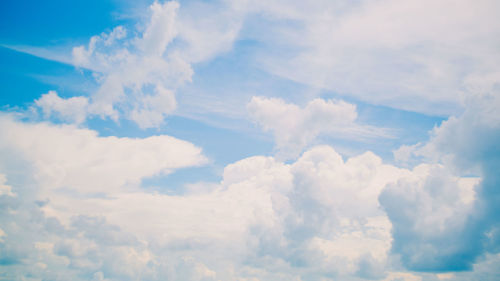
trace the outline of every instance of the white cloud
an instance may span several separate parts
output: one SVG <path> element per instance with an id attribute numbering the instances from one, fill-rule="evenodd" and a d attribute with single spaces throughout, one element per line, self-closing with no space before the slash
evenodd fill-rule
<path id="1" fill-rule="evenodd" d="M 162 56 L 167 46 L 174 38 L 177 34 L 176 19 L 176 12 L 180 5 L 176 2 L 168 2 L 164 4 L 160 4 L 159 2 L 154 2 L 150 7 L 152 14 L 150 21 L 140 40 L 137 41 L 139 48 L 146 54 L 153 56 Z"/>
<path id="2" fill-rule="evenodd" d="M 417 149 L 422 146 L 421 142 L 416 144 L 410 145 L 403 145 L 393 151 L 393 156 L 395 161 L 399 164 L 403 165 L 407 165 L 412 162 L 415 162 L 415 156 L 414 154 Z"/>
<path id="3" fill-rule="evenodd" d="M 6 184 L 7 180 L 5 175 L 4 174 L 0 174 L 0 196 L 2 196 L 4 195 L 13 197 L 17 195 L 16 194 L 12 192 L 12 187 Z M 0 231 L 0 236 L 4 236 L 1 234 L 4 232 Z"/>
<path id="4" fill-rule="evenodd" d="M 452 237 L 463 229 L 478 197 L 472 188 L 478 181 L 454 176 L 439 164 L 422 165 L 411 171 L 384 164 L 379 157 L 370 152 L 345 160 L 329 146 L 318 146 L 307 151 L 293 163 L 286 164 L 271 157 L 256 156 L 241 160 L 226 167 L 220 184 L 212 183 L 208 190 L 177 195 L 154 193 L 140 188 L 140 180 L 145 177 L 204 162 L 199 149 L 188 143 L 164 136 L 136 139 L 97 136 L 95 132 L 66 125 L 28 124 L 3 117 L 0 125 L 6 134 L 2 135 L 0 146 L 3 152 L 16 153 L 17 161 L 5 170 L 7 158 L 1 158 L 0 163 L 17 197 L 3 196 L 1 217 L 4 243 L 0 243 L 2 258 L 9 257 L 14 261 L 23 259 L 26 266 L 42 263 L 49 269 L 64 272 L 68 276 L 88 276 L 97 280 L 134 280 L 140 277 L 152 280 L 186 280 L 186 275 L 195 280 L 294 280 L 316 280 L 321 277 L 386 279 L 390 280 L 419 278 L 408 273 L 397 273 L 391 265 L 395 258 L 390 250 L 403 256 L 421 253 L 435 253 L 429 245 L 421 245 L 419 253 L 412 247 L 430 238 L 437 239 L 452 250 L 461 248 Z M 33 266 L 27 271 L 34 276 L 55 277 L 40 267 Z M 381 209 L 378 198 L 381 193 L 381 202 L 388 215 Z M 37 241 L 33 246 L 22 241 Z M 19 234 L 18 229 L 28 229 Z"/>
<path id="5" fill-rule="evenodd" d="M 485 165 L 497 163 L 499 152 L 497 142 L 500 138 L 500 115 L 497 110 L 500 105 L 500 100 L 498 88 L 500 81 L 498 81 L 487 90 L 483 92 L 470 97 L 466 99 L 467 106 L 464 113 L 458 116 L 452 116 L 445 121 L 431 132 L 430 141 L 419 147 L 416 147 L 413 153 L 416 156 L 422 156 L 432 161 L 437 161 L 441 160 L 451 167 L 455 167 L 462 171 L 469 170 L 468 172 L 480 173 L 480 169 L 486 169 Z"/>
<path id="6" fill-rule="evenodd" d="M 47 93 L 42 95 L 39 99 L 35 100 L 35 104 L 42 109 L 43 113 L 47 117 L 54 115 L 65 121 L 67 121 L 78 124 L 84 122 L 88 113 L 88 99 L 85 97 L 74 97 L 66 99 L 60 98 L 55 91 L 50 91 Z"/>
<path id="7" fill-rule="evenodd" d="M 118 26 L 112 30 L 109 34 L 103 33 L 98 36 L 94 36 L 90 39 L 87 49 L 83 46 L 74 47 L 72 50 L 73 59 L 75 64 L 92 68 L 91 59 L 95 52 L 97 47 L 101 45 L 104 47 L 109 47 L 116 43 L 116 42 L 125 38 L 127 33 L 126 29 L 122 26 Z M 106 58 L 102 57 L 99 59 L 103 60 Z"/>
<path id="8" fill-rule="evenodd" d="M 423 164 L 414 168 L 411 174 L 402 178 L 395 184 L 389 185 L 381 195 L 380 200 L 393 225 L 393 235 L 394 241 L 392 248 L 394 252 L 401 254 L 404 265 L 413 270 L 421 271 L 452 270 L 468 269 L 470 261 L 467 257 L 477 250 L 477 244 L 469 242 L 464 246 L 464 241 L 469 225 L 468 217 L 474 210 L 474 189 L 480 181 L 479 178 L 469 180 L 453 176 L 444 166 Z"/>
<path id="9" fill-rule="evenodd" d="M 204 162 L 199 149 L 188 143 L 165 136 L 136 139 L 97 136 L 96 132 L 67 125 L 33 124 L 23 123 L 4 116 L 0 123 L 3 133 L 0 148 L 16 155 L 18 161 L 5 171 L 13 191 L 19 196 L 9 198 L 0 218 L 2 225 L 4 243 L 3 256 L 24 260 L 26 266 L 44 262 L 47 269 L 65 272 L 66 276 L 89 276 L 88 279 L 133 280 L 139 278 L 181 280 L 190 275 L 194 280 L 234 280 L 241 278 L 268 280 L 292 280 L 294 275 L 308 280 L 319 274 L 383 276 L 390 246 L 390 224 L 378 206 L 377 195 L 386 183 L 394 180 L 406 171 L 382 163 L 380 159 L 370 152 L 344 161 L 331 147 L 317 147 L 307 152 L 293 164 L 284 164 L 271 157 L 255 156 L 226 166 L 221 183 L 206 192 L 172 196 L 140 189 L 140 180 L 145 177 Z M 55 277 L 40 267 L 34 266 L 27 271 L 34 276 Z M 18 228 L 27 229 L 26 233 L 12 235 Z M 357 245 L 344 252 L 345 242 Z M 0 167 L 4 167 L 9 158 L 0 158 Z M 362 271 L 361 267 L 369 264 L 370 269 Z M 36 241 L 35 246 L 22 241 Z"/>
<path id="10" fill-rule="evenodd" d="M 348 139 L 360 139 L 374 137 L 388 137 L 386 130 L 365 125 L 360 124 L 356 121 L 357 117 L 356 106 L 340 100 L 331 100 L 315 99 L 310 101 L 303 109 L 294 104 L 287 104 L 283 100 L 275 98 L 253 97 L 247 106 L 251 118 L 266 131 L 271 131 L 274 136 L 279 158 L 295 158 L 306 146 L 311 144 L 319 135 L 327 135 L 332 137 Z"/>
<path id="11" fill-rule="evenodd" d="M 182 58 L 190 62 L 195 63 L 209 60 L 222 53 L 230 51 L 238 37 L 245 20 L 245 11 L 239 10 L 230 3 L 218 2 L 217 4 L 194 1 L 190 3 L 183 3 L 183 8 L 179 13 L 179 32 L 178 37 L 182 42 L 178 51 Z"/>
<path id="12" fill-rule="evenodd" d="M 0 140 L 1 149 L 18 153 L 32 165 L 34 175 L 43 190 L 50 189 L 68 188 L 83 193 L 112 193 L 124 188 L 128 184 L 138 184 L 142 178 L 160 174 L 167 174 L 176 169 L 203 164 L 207 160 L 201 153 L 201 149 L 190 143 L 167 136 L 153 136 L 142 139 L 107 137 L 99 137 L 95 131 L 84 129 L 79 129 L 71 125 L 57 126 L 43 123 L 35 124 L 29 124 L 16 121 L 8 116 L 1 116 L 0 125 L 4 133 Z"/>
<path id="13" fill-rule="evenodd" d="M 98 93 L 93 93 L 91 114 L 117 119 L 121 117 L 130 118 L 130 111 L 141 105 L 136 101 L 151 93 L 140 88 L 158 85 L 175 92 L 179 84 L 189 81 L 193 74 L 191 64 L 207 61 L 224 52 L 228 52 L 239 39 L 259 42 L 250 53 L 267 72 L 311 86 L 330 90 L 342 95 L 350 95 L 367 102 L 431 114 L 446 115 L 459 112 L 463 97 L 472 94 L 470 83 L 497 78 L 500 59 L 497 50 L 500 27 L 496 18 L 497 2 L 492 0 L 429 1 L 408 0 L 334 1 L 279 1 L 219 1 L 212 3 L 193 1 L 183 3 L 181 9 L 176 2 L 155 3 L 150 7 L 151 19 L 136 31 L 127 32 L 124 27 L 117 27 L 112 32 L 94 36 L 87 46 L 76 47 L 73 51 L 74 64 L 95 70 L 103 76 L 98 80 L 103 83 Z M 168 71 L 172 73 L 157 80 L 153 78 L 173 64 L 172 59 L 184 62 Z M 141 126 L 158 126 L 156 114 L 149 122 L 143 122 Z M 186 98 L 186 103 L 200 104 L 200 97 Z M 32 51 L 25 47 L 28 52 L 51 58 L 42 51 Z M 162 66 L 154 67 L 150 57 L 155 57 L 154 62 L 163 61 Z M 170 105 L 161 115 L 165 117 L 173 112 Z M 157 82 L 165 79 L 171 82 Z"/>
<path id="14" fill-rule="evenodd" d="M 241 1 L 237 2 L 249 12 L 257 11 L 276 23 L 276 19 L 294 23 L 289 25 L 274 24 L 267 28 L 265 32 L 252 34 L 258 40 L 262 40 L 270 49 L 261 50 L 258 57 L 265 68 L 272 73 L 309 85 L 331 90 L 337 93 L 354 96 L 367 102 L 431 114 L 449 114 L 461 106 L 459 96 L 471 94 L 463 86 L 474 77 L 490 76 L 498 72 L 497 66 L 500 60 L 497 50 L 500 36 L 500 28 L 495 11 L 499 9 L 497 1 L 429 1 L 407 0 L 403 1 L 384 0 L 380 1 L 308 1 L 306 5 L 300 1 L 277 1 L 270 5 Z"/>
<path id="15" fill-rule="evenodd" d="M 203 164 L 207 161 L 201 153 L 201 149 L 187 142 L 167 136 L 156 136 L 140 139 L 109 137 L 98 137 L 97 132 L 68 125 L 53 125 L 45 123 L 24 123 L 4 114 L 0 119 L 0 126 L 3 133 L 0 137 L 0 170 L 6 175 L 0 178 L 5 183 L 8 177 L 9 185 L 4 187 L 8 194 L 16 192 L 17 196 L 0 196 L 1 208 L 0 224 L 4 233 L 2 237 L 6 242 L 0 246 L 0 259 L 14 268 L 24 268 L 20 271 L 9 269 L 6 279 L 22 279 L 24 275 L 56 280 L 58 275 L 75 280 L 134 280 L 141 276 L 152 279 L 158 274 L 158 268 L 147 268 L 156 260 L 145 242 L 136 240 L 140 232 L 128 232 L 126 221 L 130 221 L 139 227 L 142 223 L 155 222 L 147 219 L 151 212 L 141 212 L 149 203 L 150 197 L 141 197 L 140 182 L 143 178 L 159 174 L 168 174 L 176 169 Z M 108 217 L 113 220 L 116 215 L 120 216 L 119 224 L 123 229 L 106 221 Z M 130 206 L 120 198 L 128 196 Z M 93 204 L 100 199 L 108 204 Z M 155 214 L 157 219 L 162 216 L 161 210 Z M 114 205 L 115 200 L 120 200 L 120 204 Z"/>
<path id="16" fill-rule="evenodd" d="M 163 121 L 166 114 L 174 110 L 176 106 L 175 94 L 171 91 L 166 89 L 161 86 L 156 86 L 155 90 L 155 95 L 150 96 L 146 96 L 140 101 L 141 105 L 140 108 L 135 108 L 130 114 L 130 119 L 134 121 L 142 128 L 158 127 Z"/>
<path id="17" fill-rule="evenodd" d="M 75 97 L 68 99 L 62 99 L 53 93 L 43 96 L 36 102 L 46 113 L 57 112 L 62 120 L 81 123 L 89 116 L 97 115 L 103 118 L 110 118 L 116 121 L 122 117 L 134 121 L 142 128 L 158 127 L 163 124 L 165 117 L 176 109 L 175 90 L 184 83 L 190 81 L 193 71 L 189 63 L 176 52 L 166 52 L 167 48 L 178 33 L 177 28 L 177 10 L 180 5 L 176 2 L 169 2 L 162 4 L 155 2 L 150 6 L 151 16 L 143 31 L 137 30 L 138 36 L 127 36 L 127 30 L 122 26 L 118 26 L 109 33 L 93 36 L 87 46 L 73 47 L 73 62 L 76 66 L 91 69 L 100 87 L 88 97 L 88 106 L 86 97 Z"/>
<path id="18" fill-rule="evenodd" d="M 497 172 L 500 161 L 500 116 L 497 109 L 500 104 L 497 85 L 493 83 L 483 87 L 484 93 L 468 97 L 465 112 L 458 117 L 452 116 L 434 129 L 428 142 L 402 148 L 398 150 L 411 159 L 420 157 L 426 161 L 441 164 L 421 165 L 415 168 L 414 173 L 419 174 L 420 180 L 404 180 L 384 191 L 381 200 L 395 228 L 393 250 L 401 256 L 404 264 L 411 269 L 426 271 L 430 270 L 451 271 L 470 270 L 480 257 L 488 253 L 499 253 L 498 237 L 500 222 L 497 215 L 499 203 L 497 195 L 500 179 Z M 456 175 L 475 175 L 475 178 L 459 179 Z M 476 185 L 473 190 L 463 187 Z"/>
<path id="19" fill-rule="evenodd" d="M 174 1 L 162 3 L 155 1 L 150 7 L 150 16 L 142 29 L 139 25 L 136 31 L 128 32 L 124 26 L 115 27 L 111 32 L 93 36 L 87 46 L 75 46 L 72 51 L 72 63 L 76 66 L 92 70 L 99 85 L 98 89 L 90 95 L 84 111 L 77 102 L 88 98 L 76 97 L 66 100 L 57 97 L 59 108 L 55 107 L 56 97 L 41 97 L 37 103 L 49 116 L 51 111 L 59 113 L 58 117 L 64 121 L 81 123 L 89 116 L 99 116 L 117 121 L 121 118 L 132 120 L 142 128 L 160 127 L 167 116 L 175 111 L 177 106 L 175 91 L 186 82 L 190 82 L 193 72 L 191 64 L 208 60 L 220 53 L 229 51 L 238 34 L 243 18 L 241 13 L 232 13 L 230 6 L 220 9 L 198 3 L 186 4 L 186 8 L 189 12 L 178 15 L 179 3 Z M 209 14 L 204 8 L 210 9 Z M 74 111 L 79 113 L 69 114 Z"/>
<path id="20" fill-rule="evenodd" d="M 373 278 L 383 275 L 391 242 L 391 224 L 379 208 L 379 204 L 376 198 L 387 183 L 395 181 L 408 171 L 382 164 L 381 159 L 371 153 L 367 153 L 351 158 L 344 162 L 339 154 L 327 146 L 313 148 L 307 152 L 292 165 L 292 171 L 294 175 L 294 188 L 289 196 L 292 214 L 287 219 L 288 223 L 286 231 L 287 235 L 305 255 L 296 257 L 307 265 L 319 264 L 317 271 L 348 275 L 360 275 Z"/>

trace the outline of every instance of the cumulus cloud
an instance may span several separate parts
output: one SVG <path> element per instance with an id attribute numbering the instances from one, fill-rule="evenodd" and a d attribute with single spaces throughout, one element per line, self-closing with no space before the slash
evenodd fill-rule
<path id="1" fill-rule="evenodd" d="M 497 194 L 500 183 L 497 170 L 500 164 L 500 121 L 497 109 L 500 104 L 495 83 L 489 85 L 485 94 L 477 94 L 468 98 L 466 111 L 458 117 L 453 116 L 434 129 L 428 142 L 404 147 L 407 157 L 418 157 L 427 161 L 441 164 L 444 168 L 431 168 L 420 181 L 402 181 L 384 191 L 381 200 L 394 226 L 394 252 L 401 254 L 403 262 L 410 268 L 416 270 L 453 271 L 468 270 L 484 253 L 496 253 L 500 250 L 498 233 L 500 228 L 500 223 L 497 216 L 499 203 Z M 475 200 L 465 203 L 458 195 L 462 193 L 460 182 L 449 175 L 476 175 L 469 182 L 477 182 L 473 192 Z"/>
<path id="2" fill-rule="evenodd" d="M 124 204 L 127 200 L 120 200 L 120 204 L 113 205 L 118 196 L 126 196 L 139 191 L 141 179 L 159 174 L 168 174 L 176 169 L 203 164 L 207 160 L 201 153 L 201 149 L 187 142 L 167 136 L 156 136 L 140 139 L 109 137 L 99 137 L 95 131 L 68 125 L 53 125 L 45 123 L 24 123 L 5 115 L 0 118 L 0 126 L 4 133 L 0 138 L 0 150 L 1 190 L 5 191 L 0 194 L 2 240 L 0 260 L 2 264 L 10 266 L 5 277 L 14 280 L 30 276 L 54 280 L 70 279 L 75 280 L 135 280 L 140 276 L 151 279 L 161 270 L 148 264 L 154 261 L 154 256 L 143 240 L 138 240 L 139 233 L 123 230 L 125 221 L 133 221 L 134 226 L 140 226 L 152 212 L 140 212 L 154 196 L 144 201 L 129 195 L 131 206 Z M 118 215 L 120 225 L 109 223 L 109 217 L 113 221 Z M 139 212 L 143 217 L 137 216 L 139 222 L 130 216 Z M 122 213 L 132 208 L 130 212 Z"/>
<path id="3" fill-rule="evenodd" d="M 436 271 L 457 269 L 468 262 L 467 249 L 474 249 L 486 240 L 471 240 L 478 231 L 471 231 L 471 218 L 477 217 L 477 204 L 484 201 L 479 179 L 458 177 L 451 170 L 440 164 L 424 164 L 410 170 L 384 164 L 381 158 L 370 152 L 344 159 L 330 146 L 317 146 L 308 150 L 294 162 L 287 164 L 272 157 L 256 156 L 240 160 L 224 168 L 222 180 L 203 192 L 170 195 L 141 188 L 140 180 L 146 177 L 205 162 L 199 149 L 188 143 L 164 136 L 136 139 L 97 136 L 95 132 L 67 125 L 29 124 L 3 117 L 0 124 L 6 133 L 1 136 L 0 148 L 4 156 L 0 160 L 3 182 L 16 197 L 2 192 L 0 260 L 10 268 L 17 267 L 19 271 L 9 270 L 9 276 L 15 279 L 27 274 L 41 278 L 56 279 L 62 276 L 76 280 L 165 280 L 311 280 L 346 279 L 420 280 L 418 276 L 392 266 L 399 256 L 403 265 L 411 269 Z M 430 281 L 439 276 L 430 274 Z"/>
<path id="4" fill-rule="evenodd" d="M 380 158 L 370 152 L 344 161 L 341 156 L 328 146 L 313 148 L 292 164 L 286 164 L 271 157 L 254 156 L 229 165 L 224 169 L 222 181 L 206 192 L 172 196 L 140 189 L 140 180 L 146 177 L 205 162 L 199 149 L 188 143 L 165 136 L 136 139 L 97 136 L 96 132 L 68 125 L 28 124 L 3 116 L 0 125 L 6 134 L 2 135 L 0 145 L 3 155 L 0 166 L 16 196 L 0 195 L 2 202 L 1 228 L 3 232 L 2 262 L 22 269 L 9 271 L 13 279 L 29 274 L 41 278 L 56 279 L 62 276 L 76 280 L 134 280 L 141 277 L 150 280 L 242 280 L 255 278 L 265 280 L 314 280 L 320 276 L 346 276 L 383 277 L 387 269 L 391 225 L 380 208 L 376 198 L 385 185 L 409 171 L 383 164 Z"/>
<path id="5" fill-rule="evenodd" d="M 64 99 L 58 96 L 57 92 L 53 91 L 49 91 L 48 93 L 42 95 L 39 99 L 35 100 L 35 104 L 42 109 L 44 114 L 47 118 L 54 115 L 63 120 L 68 121 L 72 123 L 80 124 L 85 121 L 88 113 L 88 98 L 84 97 L 75 97 Z"/>
<path id="6" fill-rule="evenodd" d="M 338 138 L 351 139 L 358 139 L 378 137 L 389 137 L 387 130 L 382 129 L 360 124 L 356 122 L 357 116 L 356 106 L 340 100 L 331 100 L 315 99 L 311 101 L 303 108 L 293 104 L 289 104 L 281 99 L 275 98 L 253 97 L 247 106 L 251 118 L 266 131 L 271 131 L 274 135 L 277 151 L 278 149 L 278 157 L 287 159 L 296 157 L 306 146 L 311 144 L 319 135 L 326 135 Z"/>
<path id="7" fill-rule="evenodd" d="M 395 184 L 389 185 L 380 196 L 380 201 L 387 213 L 393 225 L 393 234 L 394 242 L 392 246 L 393 251 L 401 255 L 403 264 L 410 269 L 420 271 L 458 271 L 470 268 L 472 259 L 478 249 L 477 241 L 467 234 L 470 232 L 468 218 L 474 210 L 475 195 L 474 188 L 479 182 L 479 178 L 459 178 L 454 176 L 441 165 L 423 164 L 414 168 L 412 174 L 402 178 Z"/>
<path id="8" fill-rule="evenodd" d="M 143 30 L 138 30 L 129 34 L 124 26 L 118 26 L 108 33 L 104 33 L 92 37 L 87 46 L 74 47 L 72 52 L 74 65 L 92 70 L 100 87 L 88 97 L 74 97 L 67 99 L 60 98 L 53 92 L 42 96 L 36 103 L 48 117 L 51 113 L 56 113 L 56 117 L 65 121 L 81 123 L 90 116 L 99 116 L 103 118 L 110 118 L 116 121 L 121 118 L 132 120 L 142 128 L 158 127 L 162 125 L 167 115 L 172 113 L 176 108 L 175 90 L 183 84 L 190 81 L 193 73 L 189 62 L 180 56 L 178 52 L 167 52 L 166 50 L 178 33 L 177 22 L 177 10 L 180 5 L 176 2 L 167 2 L 163 4 L 155 1 L 150 7 L 151 15 Z"/>
<path id="9" fill-rule="evenodd" d="M 132 31 L 123 26 L 117 26 L 110 32 L 93 36 L 87 45 L 77 46 L 72 49 L 72 64 L 92 71 L 99 87 L 87 97 L 75 97 L 67 99 L 60 98 L 52 92 L 41 97 L 36 103 L 48 117 L 53 112 L 53 116 L 67 122 L 81 123 L 90 116 L 97 116 L 117 121 L 122 118 L 133 121 L 141 128 L 160 127 L 167 116 L 173 113 L 177 107 L 175 93 L 178 88 L 190 81 L 193 75 L 192 64 L 208 60 L 222 52 L 229 51 L 237 36 L 243 21 L 242 13 L 235 10 L 228 5 L 221 9 L 199 3 L 186 4 L 187 13 L 179 13 L 179 3 L 172 1 L 162 3 L 156 1 L 148 7 L 150 14 L 147 21 Z M 81 103 L 87 101 L 83 107 Z M 207 13 L 208 8 L 212 13 Z"/>
<path id="10" fill-rule="evenodd" d="M 329 146 L 315 147 L 306 153 L 293 164 L 291 168 L 294 175 L 294 188 L 289 196 L 290 203 L 292 207 L 291 214 L 287 219 L 288 223 L 285 234 L 292 242 L 292 262 L 308 265 L 318 264 L 318 272 L 334 274 L 357 274 L 365 277 L 380 278 L 383 273 L 391 240 L 390 235 L 391 225 L 380 209 L 376 197 L 387 183 L 397 179 L 406 171 L 382 163 L 380 158 L 371 153 L 367 153 L 345 160 Z"/>
<path id="11" fill-rule="evenodd" d="M 205 163 L 207 159 L 201 154 L 201 149 L 190 143 L 168 136 L 153 136 L 142 139 L 107 137 L 99 137 L 96 131 L 85 129 L 79 129 L 71 125 L 57 126 L 44 123 L 32 124 L 19 122 L 8 116 L 1 116 L 0 125 L 4 133 L 0 139 L 0 144 L 3 150 L 13 153 L 29 162 L 40 186 L 49 189 L 69 188 L 84 193 L 113 193 L 129 183 L 134 184 L 139 182 L 143 178 L 159 174 L 167 174 L 179 168 L 199 165 Z"/>

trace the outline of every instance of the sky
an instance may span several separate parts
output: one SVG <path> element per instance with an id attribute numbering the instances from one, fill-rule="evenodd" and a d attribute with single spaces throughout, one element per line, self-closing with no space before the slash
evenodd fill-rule
<path id="1" fill-rule="evenodd" d="M 490 0 L 306 0 L 185 0 L 23 1 L 5 0 L 0 5 L 0 280 L 185 281 L 442 281 L 500 281 L 500 38 L 499 1 Z"/>

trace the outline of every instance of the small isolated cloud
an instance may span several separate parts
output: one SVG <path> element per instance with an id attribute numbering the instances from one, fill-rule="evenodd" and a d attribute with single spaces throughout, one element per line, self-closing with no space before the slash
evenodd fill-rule
<path id="1" fill-rule="evenodd" d="M 356 122 L 357 116 L 356 106 L 341 100 L 331 100 L 315 99 L 311 101 L 303 108 L 293 104 L 289 104 L 281 99 L 275 98 L 253 97 L 247 106 L 251 118 L 266 131 L 272 132 L 274 136 L 278 153 L 278 157 L 287 159 L 296 157 L 304 148 L 312 143 L 318 136 L 323 135 L 337 138 L 350 139 L 358 139 L 377 137 L 388 137 L 386 130 L 365 125 L 360 124 Z"/>
<path id="2" fill-rule="evenodd" d="M 51 116 L 55 116 L 60 119 L 66 121 L 73 123 L 80 124 L 85 121 L 88 113 L 88 98 L 84 97 L 74 97 L 66 99 L 59 97 L 55 91 L 50 91 L 47 93 L 42 95 L 39 99 L 35 100 L 35 104 L 42 109 L 44 115 L 47 118 Z"/>

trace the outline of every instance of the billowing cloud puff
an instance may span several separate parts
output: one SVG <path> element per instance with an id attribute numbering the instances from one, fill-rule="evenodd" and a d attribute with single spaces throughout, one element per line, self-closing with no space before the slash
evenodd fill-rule
<path id="1" fill-rule="evenodd" d="M 441 164 L 423 164 L 410 171 L 385 164 L 379 157 L 369 152 L 345 160 L 330 146 L 317 146 L 307 151 L 294 162 L 287 164 L 270 157 L 257 156 L 244 159 L 225 167 L 222 180 L 206 191 L 172 195 L 141 189 L 140 180 L 152 175 L 203 163 L 199 149 L 188 143 L 163 136 L 138 139 L 99 137 L 93 131 L 80 129 L 68 125 L 28 124 L 4 117 L 1 125 L 7 133 L 1 137 L 3 183 L 0 246 L 2 250 L 0 260 L 9 267 L 9 276 L 15 279 L 27 274 L 47 279 L 68 278 L 75 280 L 133 280 L 140 278 L 151 280 L 293 280 L 349 279 L 419 280 L 418 276 L 394 270 L 392 264 L 400 258 L 403 265 L 413 270 L 436 271 L 465 269 L 475 260 L 477 245 L 487 240 L 464 243 L 485 228 L 470 228 L 478 214 L 476 206 L 485 200 L 476 186 L 483 184 L 478 178 L 461 178 Z M 430 275 L 431 280 L 449 275 Z"/>
<path id="2" fill-rule="evenodd" d="M 289 104 L 277 98 L 253 97 L 247 106 L 251 118 L 266 131 L 271 131 L 274 136 L 279 158 L 294 158 L 299 155 L 306 146 L 311 144 L 319 135 L 327 135 L 338 138 L 353 139 L 357 139 L 371 137 L 388 137 L 386 130 L 365 125 L 360 124 L 356 122 L 357 116 L 356 106 L 343 101 L 317 99 L 311 100 L 303 109 L 294 104 Z"/>
<path id="3" fill-rule="evenodd" d="M 175 95 L 176 90 L 187 82 L 190 82 L 193 74 L 191 64 L 207 60 L 219 53 L 229 50 L 235 40 L 242 23 L 241 13 L 234 10 L 215 10 L 208 15 L 203 11 L 203 16 L 199 16 L 196 5 L 190 8 L 192 13 L 178 15 L 179 4 L 175 0 L 162 3 L 155 1 L 150 7 L 150 14 L 147 22 L 136 30 L 129 31 L 123 26 L 117 26 L 111 32 L 93 36 L 87 45 L 73 47 L 71 64 L 92 71 L 99 86 L 89 97 L 74 97 L 64 100 L 53 91 L 42 96 L 36 103 L 43 111 L 46 117 L 52 116 L 67 122 L 83 123 L 89 116 L 99 116 L 117 121 L 121 118 L 131 120 L 142 128 L 160 127 L 168 115 L 173 113 L 177 107 Z"/>
<path id="4" fill-rule="evenodd" d="M 308 151 L 291 166 L 294 177 L 294 188 L 289 196 L 290 203 L 292 207 L 291 213 L 287 218 L 286 235 L 293 245 L 292 262 L 309 265 L 316 265 L 318 271 L 331 274 L 357 274 L 367 277 L 379 277 L 383 274 L 391 239 L 390 234 L 391 225 L 380 209 L 377 201 L 373 196 L 378 194 L 386 184 L 398 178 L 404 171 L 388 165 L 384 165 L 378 157 L 371 153 L 367 153 L 351 158 L 344 162 L 340 155 L 328 146 L 321 146 Z"/>
<path id="5" fill-rule="evenodd" d="M 162 124 L 166 116 L 174 111 L 176 107 L 175 91 L 177 87 L 190 80 L 193 73 L 189 63 L 174 52 L 166 52 L 167 47 L 177 35 L 176 15 L 178 6 L 178 2 L 169 2 L 162 4 L 155 2 L 150 7 L 151 17 L 144 30 L 135 37 L 127 36 L 127 31 L 124 27 L 118 26 L 109 33 L 104 33 L 91 38 L 88 46 L 81 46 L 73 48 L 73 62 L 76 66 L 86 68 L 94 71 L 100 87 L 89 97 L 74 97 L 67 99 L 60 98 L 54 91 L 42 96 L 36 103 L 43 111 L 47 115 L 53 114 L 63 120 L 81 123 L 90 115 L 108 117 L 116 121 L 120 118 L 125 118 L 133 121 L 143 128 L 157 127 Z"/>
<path id="6" fill-rule="evenodd" d="M 78 129 L 70 125 L 56 126 L 44 123 L 34 124 L 18 122 L 7 116 L 0 116 L 0 126 L 4 133 L 0 140 L 1 149 L 13 157 L 27 160 L 34 176 L 43 189 L 63 189 L 67 188 L 82 193 L 97 193 L 110 194 L 119 190 L 128 184 L 138 184 L 142 178 L 160 174 L 167 174 L 176 169 L 203 164 L 207 160 L 201 153 L 201 149 L 187 142 L 167 136 L 153 136 L 143 139 L 108 137 L 99 137 L 95 131 L 84 129 Z"/>
<path id="7" fill-rule="evenodd" d="M 473 211 L 475 195 L 474 190 L 475 185 L 479 182 L 479 178 L 457 178 L 440 165 L 433 165 L 423 164 L 414 168 L 413 173 L 399 179 L 397 183 L 389 185 L 380 196 L 380 201 L 387 213 L 393 225 L 393 234 L 394 242 L 392 246 L 393 251 L 401 255 L 402 261 L 409 269 L 420 271 L 460 271 L 466 269 L 470 269 L 472 261 L 478 250 L 478 240 L 469 234 L 475 232 L 467 220 Z"/>
<path id="8" fill-rule="evenodd" d="M 9 117 L 2 117 L 3 134 L 0 142 L 3 155 L 1 166 L 8 192 L 17 195 L 1 194 L 3 210 L 1 217 L 3 263 L 20 270 L 8 270 L 14 279 L 27 274 L 49 279 L 68 278 L 75 280 L 134 280 L 138 278 L 150 280 L 246 280 L 293 280 L 294 275 L 308 281 L 321 276 L 345 276 L 384 277 L 391 241 L 391 225 L 378 204 L 377 197 L 384 186 L 409 172 L 383 163 L 371 152 L 345 160 L 329 146 L 321 146 L 308 151 L 294 163 L 286 164 L 269 157 L 257 156 L 241 160 L 225 167 L 222 181 L 211 191 L 178 195 L 154 193 L 140 188 L 140 179 L 160 173 L 167 173 L 178 168 L 201 164 L 204 160 L 199 149 L 188 143 L 165 136 L 135 139 L 96 136 L 95 132 L 67 125 L 29 124 L 16 121 Z M 30 230 L 17 235 L 19 229 Z M 16 159 L 7 165 L 8 159 Z"/>
<path id="9" fill-rule="evenodd" d="M 498 253 L 500 249 L 499 238 L 500 223 L 498 216 L 500 203 L 498 197 L 500 182 L 498 171 L 500 164 L 500 121 L 497 109 L 500 104 L 495 88 L 490 88 L 491 92 L 469 98 L 465 112 L 458 117 L 451 117 L 433 130 L 429 142 L 406 147 L 408 157 L 418 157 L 443 164 L 445 168 L 439 166 L 432 168 L 416 168 L 423 171 L 420 181 L 410 180 L 403 180 L 385 190 L 380 199 L 394 226 L 394 252 L 401 254 L 403 262 L 411 269 L 426 271 L 450 271 L 471 269 L 479 257 L 488 252 Z M 471 202 L 464 202 L 459 195 L 463 192 L 461 185 L 463 181 L 453 177 L 449 174 L 476 175 L 468 181 L 477 183 L 473 191 L 475 200 Z"/>
<path id="10" fill-rule="evenodd" d="M 49 117 L 52 115 L 57 115 L 58 118 L 62 120 L 67 121 L 78 124 L 84 122 L 87 116 L 88 104 L 88 98 L 84 97 L 75 97 L 64 99 L 58 96 L 57 92 L 53 91 L 49 91 L 48 93 L 42 95 L 39 99 L 35 100 L 35 104 L 42 109 L 43 113 L 45 117 Z"/>

